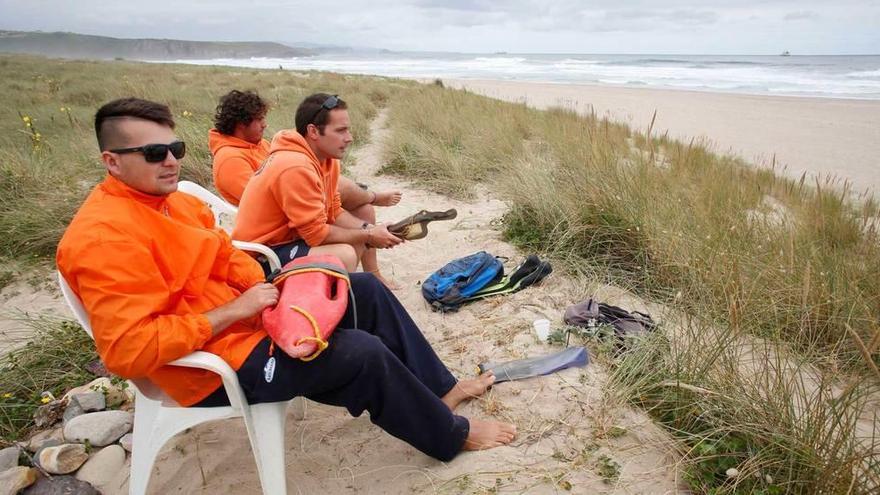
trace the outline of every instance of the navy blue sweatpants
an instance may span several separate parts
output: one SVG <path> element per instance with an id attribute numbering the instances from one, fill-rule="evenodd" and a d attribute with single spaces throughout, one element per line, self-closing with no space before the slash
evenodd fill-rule
<path id="1" fill-rule="evenodd" d="M 445 461 L 452 459 L 460 451 L 469 431 L 468 419 L 453 414 L 440 398 L 452 389 L 457 381 L 440 360 L 406 311 L 393 294 L 371 274 L 355 273 L 350 276 L 357 312 L 357 329 L 351 304 L 339 325 L 329 339 L 329 347 L 314 360 L 307 362 L 291 358 L 276 347 L 274 351 L 275 367 L 271 380 L 265 370 L 269 357 L 270 339 L 266 339 L 257 346 L 237 372 L 239 380 L 249 403 L 284 401 L 301 395 L 320 403 L 344 407 L 355 417 L 368 410 L 372 422 L 430 456 Z M 222 387 L 196 406 L 211 406 L 229 403 Z"/>

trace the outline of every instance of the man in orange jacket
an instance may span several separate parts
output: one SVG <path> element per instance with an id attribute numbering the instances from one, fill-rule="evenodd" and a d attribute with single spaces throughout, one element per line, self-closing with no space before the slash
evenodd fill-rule
<path id="1" fill-rule="evenodd" d="M 229 404 L 220 379 L 209 371 L 167 365 L 172 361 L 199 349 L 219 355 L 236 371 L 249 403 L 283 401 L 300 395 L 324 403 L 346 407 L 355 416 L 369 410 L 371 421 L 427 454 L 447 461 L 463 449 L 484 449 L 509 443 L 515 435 L 514 425 L 465 418 L 452 413 L 461 401 L 483 393 L 495 379 L 490 374 L 458 382 L 447 370 L 393 294 L 370 274 L 351 274 L 359 328 L 354 328 L 351 307 L 329 340 L 329 348 L 307 363 L 275 350 L 261 324 L 260 311 L 278 302 L 276 287 L 264 282 L 261 268 L 250 256 L 233 248 L 229 236 L 215 226 L 210 210 L 196 198 L 176 191 L 185 144 L 174 137 L 172 115 L 165 105 L 130 97 L 105 104 L 95 115 L 95 128 L 107 177 L 92 191 L 71 222 L 58 246 L 57 261 L 59 270 L 83 303 L 93 330 L 97 349 L 108 370 L 126 378 L 148 378 L 181 405 L 205 407 Z M 270 359 L 275 363 L 274 374 L 264 372 Z"/>
<path id="2" fill-rule="evenodd" d="M 214 118 L 215 128 L 209 131 L 208 141 L 213 160 L 212 168 L 214 184 L 221 196 L 232 204 L 238 206 L 246 185 L 270 152 L 270 143 L 263 138 L 269 106 L 256 92 L 233 90 L 221 97 Z M 398 191 L 387 191 L 379 192 L 367 191 L 348 178 L 339 176 L 338 185 L 342 208 L 363 221 L 372 224 L 377 220 L 374 206 L 392 206 L 398 203 L 403 195 Z M 375 250 L 365 250 L 363 257 L 363 269 L 374 274 L 390 287 L 397 288 L 380 274 Z"/>
<path id="3" fill-rule="evenodd" d="M 282 130 L 275 135 L 270 146 L 270 155 L 250 180 L 242 196 L 233 236 L 237 239 L 270 245 L 283 263 L 309 253 L 334 254 L 342 260 L 349 271 L 355 271 L 359 261 L 363 263 L 365 271 L 373 271 L 368 261 L 375 248 L 391 248 L 403 241 L 389 232 L 387 227 L 357 218 L 343 209 L 338 187 L 340 160 L 352 141 L 351 126 L 346 103 L 338 97 L 319 93 L 308 97 L 298 106 L 295 117 L 296 129 Z"/>

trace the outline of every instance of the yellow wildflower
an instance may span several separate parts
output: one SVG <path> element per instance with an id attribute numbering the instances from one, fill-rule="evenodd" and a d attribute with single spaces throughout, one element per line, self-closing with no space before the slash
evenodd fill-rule
<path id="1" fill-rule="evenodd" d="M 4 393 L 2 396 L 2 398 L 7 399 L 12 397 L 14 395 L 11 393 Z"/>
<path id="2" fill-rule="evenodd" d="M 41 403 L 45 404 L 50 402 L 52 399 L 49 397 L 43 397 L 39 400 L 41 400 Z"/>
<path id="3" fill-rule="evenodd" d="M 27 123 L 29 123 L 31 120 L 32 119 L 28 116 L 26 115 L 22 117 L 22 120 Z"/>

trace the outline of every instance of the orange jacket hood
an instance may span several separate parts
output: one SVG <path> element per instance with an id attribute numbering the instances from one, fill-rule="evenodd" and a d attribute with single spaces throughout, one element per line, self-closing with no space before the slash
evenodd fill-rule
<path id="1" fill-rule="evenodd" d="M 270 149 L 270 154 L 279 151 L 291 151 L 305 154 L 310 162 L 314 164 L 320 164 L 318 158 L 309 146 L 304 137 L 295 130 L 290 129 L 288 130 L 283 130 L 275 134 L 271 142 Z"/>

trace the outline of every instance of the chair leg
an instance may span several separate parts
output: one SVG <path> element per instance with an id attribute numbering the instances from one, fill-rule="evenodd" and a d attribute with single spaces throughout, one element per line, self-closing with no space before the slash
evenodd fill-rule
<path id="1" fill-rule="evenodd" d="M 286 415 L 286 402 L 256 404 L 250 406 L 250 419 L 245 415 L 244 419 L 248 430 L 263 491 L 267 495 L 286 494 L 285 434 L 284 430 Z"/>
<path id="2" fill-rule="evenodd" d="M 158 414 L 162 404 L 138 394 L 136 400 L 136 404 L 133 429 L 133 438 L 129 485 L 129 495 L 145 495 L 158 449 L 153 447 L 154 442 L 151 441 L 153 427 L 158 419 Z"/>

